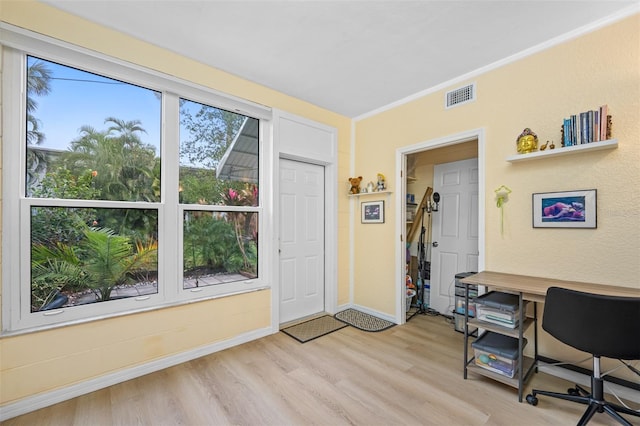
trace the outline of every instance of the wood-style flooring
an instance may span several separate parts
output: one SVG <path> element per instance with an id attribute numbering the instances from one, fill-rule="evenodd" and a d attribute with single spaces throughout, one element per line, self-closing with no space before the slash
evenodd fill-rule
<path id="1" fill-rule="evenodd" d="M 349 425 L 574 425 L 586 407 L 574 403 L 541 397 L 537 407 L 518 401 L 516 389 L 472 374 L 464 381 L 462 370 L 462 334 L 455 331 L 452 324 L 445 317 L 418 315 L 406 324 L 374 334 L 348 327 L 304 344 L 280 333 L 210 355 L 5 421 L 3 425 Z M 533 387 L 563 391 L 573 384 L 543 373 L 537 373 L 527 384 L 526 392 Z M 605 414 L 596 414 L 590 426 L 616 424 Z M 640 418 L 630 418 L 636 423 Z"/>

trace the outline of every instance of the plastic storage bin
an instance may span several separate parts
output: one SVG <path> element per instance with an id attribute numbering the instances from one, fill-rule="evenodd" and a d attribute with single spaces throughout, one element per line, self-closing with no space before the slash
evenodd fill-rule
<path id="1" fill-rule="evenodd" d="M 497 333 L 490 332 L 486 332 L 472 344 L 474 351 L 476 365 L 483 368 L 508 377 L 513 378 L 518 369 L 518 339 Z M 523 348 L 526 344 L 526 339 L 523 339 Z"/>
<path id="2" fill-rule="evenodd" d="M 474 300 L 478 295 L 478 290 L 477 285 L 466 285 L 461 282 L 461 280 L 471 275 L 473 275 L 477 272 L 463 272 L 455 275 L 455 306 L 453 312 L 455 330 L 459 332 L 464 332 L 464 317 L 466 308 L 465 303 L 465 293 L 468 286 L 469 293 L 469 317 L 474 318 L 476 315 L 476 308 Z M 469 330 L 470 333 L 477 329 L 471 327 Z"/>
<path id="3" fill-rule="evenodd" d="M 458 313 L 454 311 L 453 313 L 454 321 L 454 327 L 456 331 L 464 333 L 465 318 L 465 315 L 463 314 Z M 470 335 L 474 335 L 477 331 L 477 327 L 469 325 L 468 326 L 468 332 Z"/>
<path id="4" fill-rule="evenodd" d="M 520 314 L 519 307 L 519 299 L 517 295 L 493 291 L 480 296 L 475 299 L 477 316 L 478 320 L 500 325 L 510 328 L 517 328 Z"/>

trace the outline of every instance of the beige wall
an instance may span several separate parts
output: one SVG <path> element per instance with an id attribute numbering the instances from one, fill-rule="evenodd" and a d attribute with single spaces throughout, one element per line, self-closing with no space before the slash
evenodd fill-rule
<path id="1" fill-rule="evenodd" d="M 0 406 L 37 394 L 75 384 L 183 352 L 204 347 L 271 326 L 271 291 L 263 291 L 165 309 L 17 336 L 0 338 Z M 341 183 L 347 180 L 350 161 L 351 120 L 344 117 L 150 45 L 66 14 L 43 4 L 29 1 L 3 1 L 0 11 L 2 21 L 62 40 L 233 95 L 293 113 L 338 129 L 338 177 Z M 349 303 L 349 272 L 348 255 L 341 250 L 338 256 L 338 305 Z M 349 206 L 347 198 L 340 197 L 338 204 L 339 248 L 348 247 Z"/>
<path id="2" fill-rule="evenodd" d="M 400 148 L 478 128 L 485 129 L 486 155 L 485 219 L 486 235 L 486 270 L 638 288 L 640 272 L 640 134 L 640 14 L 619 22 L 448 88 L 453 89 L 470 82 L 477 83 L 477 101 L 445 111 L 443 90 L 356 123 L 356 173 L 365 176 L 380 170 L 389 173 L 395 169 L 395 151 Z M 389 207 L 385 224 L 376 226 L 355 224 L 355 275 L 354 302 L 390 315 L 395 315 L 395 210 Z M 595 108 L 608 103 L 613 119 L 613 137 L 619 140 L 618 149 L 584 153 L 513 164 L 505 161 L 506 157 L 516 154 L 516 138 L 526 126 L 537 133 L 542 143 L 550 139 L 560 146 L 560 128 L 565 117 Z M 597 229 L 532 229 L 531 193 L 597 188 L 598 216 Z M 505 207 L 504 237 L 500 231 L 500 210 L 496 207 L 494 190 L 504 184 L 513 190 Z M 540 351 L 549 357 L 567 350 L 543 336 Z M 395 191 L 389 203 L 393 205 L 400 193 L 397 182 L 389 182 Z"/>
<path id="3" fill-rule="evenodd" d="M 444 91 L 427 96 L 356 123 L 356 173 L 367 176 L 381 170 L 393 176 L 396 149 L 477 128 L 485 128 L 486 148 L 486 181 L 484 206 L 486 211 L 486 270 L 631 287 L 639 286 L 640 266 L 640 197 L 637 184 L 640 180 L 640 16 L 636 15 L 620 22 L 489 72 L 474 79 L 477 85 L 477 101 L 446 111 L 443 106 Z M 374 226 L 355 223 L 355 302 L 391 315 L 395 314 L 394 251 L 395 209 L 388 208 L 385 225 Z M 553 140 L 560 145 L 560 128 L 565 117 L 600 106 L 607 103 L 613 116 L 613 137 L 619 140 L 619 149 L 592 152 L 514 164 L 505 161 L 505 157 L 516 154 L 515 139 L 527 126 L 538 134 L 540 141 Z M 593 230 L 569 229 L 533 229 L 531 225 L 531 193 L 591 188 L 598 189 L 598 228 Z M 500 215 L 494 200 L 494 189 L 504 184 L 513 190 L 505 210 L 505 234 L 500 234 Z M 395 192 L 391 195 L 390 206 L 399 196 L 398 182 L 389 182 Z"/>

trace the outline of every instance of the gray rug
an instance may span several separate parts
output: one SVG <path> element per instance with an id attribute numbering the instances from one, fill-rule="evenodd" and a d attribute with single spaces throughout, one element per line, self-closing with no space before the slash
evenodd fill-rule
<path id="1" fill-rule="evenodd" d="M 348 326 L 343 322 L 339 321 L 328 315 L 324 315 L 324 316 L 317 318 L 282 329 L 281 331 L 302 343 L 305 343 Z"/>
<path id="2" fill-rule="evenodd" d="M 371 332 L 376 332 L 385 330 L 394 326 L 395 324 L 391 322 L 357 310 L 350 308 L 335 314 L 335 318 L 343 322 L 361 330 Z"/>

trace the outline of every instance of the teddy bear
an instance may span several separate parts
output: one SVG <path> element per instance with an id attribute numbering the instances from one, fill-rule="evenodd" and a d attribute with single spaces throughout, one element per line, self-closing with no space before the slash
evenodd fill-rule
<path id="1" fill-rule="evenodd" d="M 349 183 L 350 181 L 351 187 L 349 193 L 352 194 L 359 194 L 360 192 L 360 183 L 362 180 L 362 176 L 361 176 L 353 178 L 349 178 Z"/>

